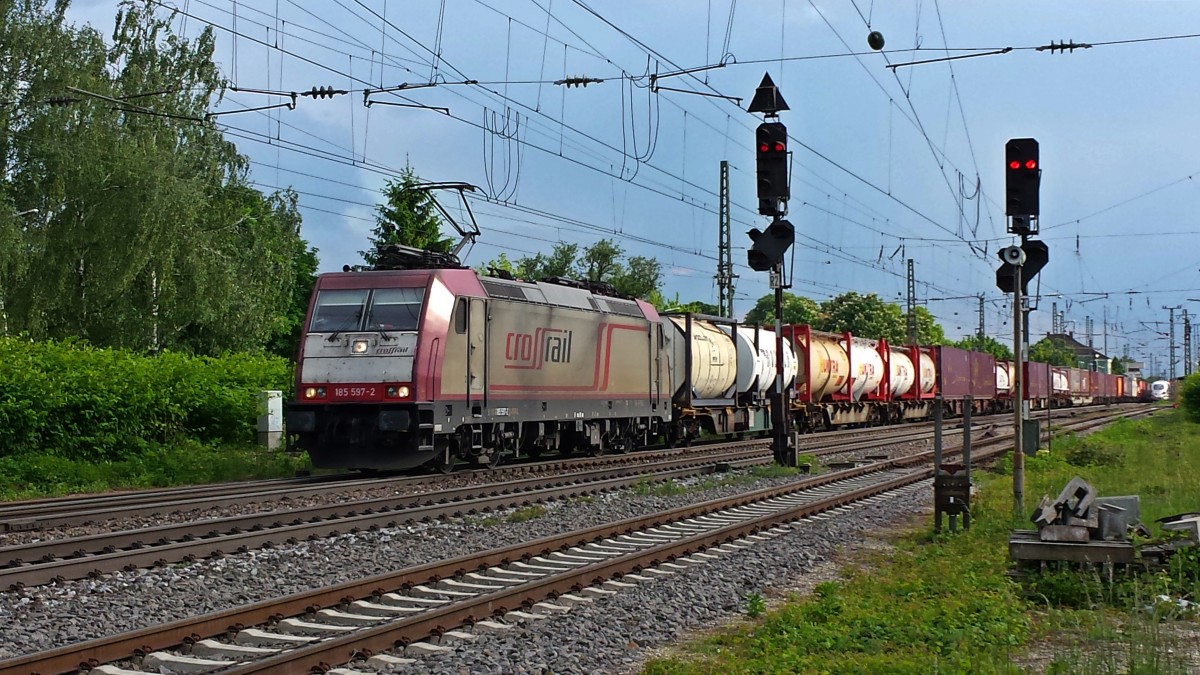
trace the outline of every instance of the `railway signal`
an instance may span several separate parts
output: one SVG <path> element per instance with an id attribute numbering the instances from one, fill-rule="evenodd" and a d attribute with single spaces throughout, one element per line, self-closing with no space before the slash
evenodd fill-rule
<path id="1" fill-rule="evenodd" d="M 754 228 L 748 232 L 753 243 L 748 253 L 748 264 L 755 271 L 771 271 L 771 286 L 775 292 L 775 353 L 784 354 L 782 323 L 783 289 L 789 287 L 785 280 L 783 259 L 786 252 L 795 241 L 795 230 L 791 223 L 782 218 L 787 212 L 787 202 L 790 197 L 788 163 L 788 138 L 786 126 L 777 121 L 778 113 L 790 109 L 769 75 L 765 74 L 748 108 L 750 113 L 763 113 L 765 120 L 756 128 L 756 172 L 759 213 L 774 219 L 764 232 Z M 779 357 L 775 365 L 775 390 L 771 405 L 771 418 L 776 463 L 795 466 L 795 454 L 788 441 L 787 391 L 790 385 L 785 384 L 783 358 Z"/>
<path id="2" fill-rule="evenodd" d="M 1002 263 L 996 274 L 998 288 L 1005 293 L 1012 293 L 1014 288 L 1017 265 L 1021 266 L 1022 294 L 1028 294 L 1028 282 L 1048 263 L 1048 247 L 1042 240 L 1027 240 L 1019 247 L 1013 246 L 1002 249 L 997 253 Z"/>
<path id="3" fill-rule="evenodd" d="M 765 122 L 756 128 L 756 152 L 757 194 L 759 201 L 759 214 L 769 216 L 782 215 L 786 209 L 780 203 L 789 200 L 787 133 L 786 126 L 778 122 Z"/>
<path id="4" fill-rule="evenodd" d="M 748 252 L 748 264 L 754 271 L 770 271 L 783 260 L 785 253 L 793 244 L 795 240 L 795 232 L 794 227 L 788 220 L 780 219 L 772 222 L 763 232 L 755 228 L 747 232 L 753 243 Z"/>
<path id="5" fill-rule="evenodd" d="M 1039 154 L 1039 144 L 1035 138 L 1010 139 L 1005 145 L 1006 177 L 1006 214 L 1012 217 L 1009 229 L 1010 233 L 1022 235 L 1034 233 L 1030 222 L 1039 215 L 1039 200 L 1041 169 Z"/>

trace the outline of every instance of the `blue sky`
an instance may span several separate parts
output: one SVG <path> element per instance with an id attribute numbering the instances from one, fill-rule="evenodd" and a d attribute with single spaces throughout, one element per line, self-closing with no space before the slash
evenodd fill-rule
<path id="1" fill-rule="evenodd" d="M 729 160 L 739 315 L 769 291 L 766 276 L 745 266 L 746 229 L 766 223 L 755 211 L 753 130 L 760 120 L 744 111 L 763 73 L 770 73 L 792 108 L 780 117 L 790 130 L 794 158 L 789 218 L 798 229 L 793 291 L 819 300 L 850 290 L 903 301 L 905 258 L 916 261 L 917 294 L 954 338 L 976 330 L 979 293 L 985 296 L 987 333 L 1011 342 L 1010 306 L 994 285 L 995 250 L 1009 244 L 1003 212 L 1003 148 L 1008 138 L 1033 137 L 1041 141 L 1042 233 L 1052 259 L 1040 276 L 1040 301 L 1031 323 L 1036 334 L 1048 331 L 1054 302 L 1081 340 L 1089 315 L 1101 349 L 1106 315 L 1109 352 L 1167 359 L 1167 305 L 1200 311 L 1200 230 L 1193 216 L 1200 198 L 1200 140 L 1194 130 L 1200 99 L 1200 38 L 1102 45 L 1096 43 L 1200 33 L 1200 3 L 1149 0 L 1036 2 L 811 0 L 671 0 L 635 2 L 552 0 L 175 0 L 177 28 L 192 36 L 206 25 L 217 25 L 218 61 L 232 83 L 243 90 L 304 91 L 323 85 L 354 91 L 332 99 L 301 98 L 296 109 L 226 115 L 218 119 L 253 162 L 252 178 L 264 188 L 291 186 L 300 191 L 305 237 L 317 247 L 326 272 L 360 260 L 380 186 L 407 162 L 427 180 L 469 182 L 482 188 L 472 204 L 483 232 L 467 263 L 547 251 L 559 240 L 588 244 L 615 237 L 629 253 L 655 257 L 664 264 L 667 295 L 715 302 L 719 161 Z M 110 34 L 116 3 L 76 0 L 70 16 Z M 449 108 L 449 115 L 426 109 L 363 104 L 362 89 L 434 82 L 440 86 L 376 95 L 371 99 Z M 278 97 L 231 91 L 215 111 L 235 110 L 281 102 Z M 1007 54 L 888 69 L 889 64 L 1015 47 Z M 659 85 L 706 94 L 649 90 L 649 76 L 722 63 L 725 67 L 660 79 Z M 1068 54 L 1023 49 L 1065 40 L 1098 45 Z M 886 36 L 885 53 L 872 53 L 865 43 L 870 29 Z M 551 83 L 568 76 L 605 81 L 571 89 Z"/>

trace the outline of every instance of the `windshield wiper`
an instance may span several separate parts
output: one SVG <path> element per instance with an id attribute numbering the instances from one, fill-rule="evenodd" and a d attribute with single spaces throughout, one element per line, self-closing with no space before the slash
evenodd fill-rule
<path id="1" fill-rule="evenodd" d="M 382 339 L 386 341 L 390 341 L 396 339 L 380 327 L 376 329 L 376 330 Z M 368 315 L 367 326 L 369 327 L 373 325 L 373 309 Z"/>
<path id="2" fill-rule="evenodd" d="M 362 318 L 362 309 L 360 308 L 353 316 L 345 321 L 336 329 L 331 333 L 327 339 L 328 343 L 335 341 L 340 333 L 351 328 L 350 324 L 352 320 L 357 326 L 357 322 Z"/>

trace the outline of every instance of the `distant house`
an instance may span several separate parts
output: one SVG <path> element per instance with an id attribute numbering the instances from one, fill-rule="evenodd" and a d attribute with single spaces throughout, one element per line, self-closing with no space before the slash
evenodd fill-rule
<path id="1" fill-rule="evenodd" d="M 1112 373 L 1112 357 L 1106 356 L 1093 348 L 1076 340 L 1071 334 L 1060 333 L 1056 334 L 1047 334 L 1047 338 L 1064 345 L 1075 354 L 1076 367 L 1083 369 L 1106 373 Z"/>

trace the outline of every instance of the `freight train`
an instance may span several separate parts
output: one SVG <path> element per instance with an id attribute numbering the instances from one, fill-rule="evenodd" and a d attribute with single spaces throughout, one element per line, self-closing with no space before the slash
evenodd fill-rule
<path id="1" fill-rule="evenodd" d="M 783 359 L 789 421 L 797 432 L 928 419 L 939 399 L 948 414 L 1012 410 L 1013 365 L 984 354 L 943 346 L 898 346 L 845 333 L 822 333 L 803 325 L 784 325 L 781 355 L 772 329 L 696 314 L 661 314 L 648 302 L 619 297 L 606 287 L 560 279 L 531 282 L 489 276 L 451 264 L 432 264 L 428 256 L 412 256 L 419 263 L 408 268 L 323 274 L 318 278 L 301 336 L 296 367 L 296 399 L 287 405 L 286 428 L 291 448 L 307 451 L 316 467 L 386 470 L 428 466 L 450 471 L 457 463 L 489 467 L 509 458 L 555 452 L 625 452 L 659 443 L 688 444 L 703 435 L 742 437 L 769 432 L 777 359 Z M 1138 396 L 1145 383 L 1129 378 L 1029 362 L 1025 367 L 1026 397 L 1034 409 L 1124 400 Z"/>

